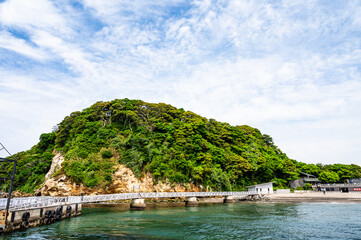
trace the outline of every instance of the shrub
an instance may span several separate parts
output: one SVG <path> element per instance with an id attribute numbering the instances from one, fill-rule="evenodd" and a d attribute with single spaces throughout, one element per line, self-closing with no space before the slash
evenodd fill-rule
<path id="1" fill-rule="evenodd" d="M 110 158 L 113 156 L 111 151 L 110 150 L 106 150 L 102 152 L 102 157 L 103 159 Z"/>
<path id="2" fill-rule="evenodd" d="M 313 188 L 312 189 L 312 184 L 308 183 L 306 183 L 304 187 L 305 190 L 312 190 Z"/>

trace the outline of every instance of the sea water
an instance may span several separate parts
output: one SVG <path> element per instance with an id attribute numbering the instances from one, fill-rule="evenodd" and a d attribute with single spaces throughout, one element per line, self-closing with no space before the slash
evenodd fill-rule
<path id="1" fill-rule="evenodd" d="M 235 203 L 227 204 L 200 205 L 199 207 L 182 207 L 151 209 L 143 211 L 130 211 L 114 207 L 90 208 L 84 208 L 81 216 L 60 221 L 52 224 L 16 232 L 3 236 L 3 239 L 339 239 L 361 239 L 361 204 L 331 203 Z"/>

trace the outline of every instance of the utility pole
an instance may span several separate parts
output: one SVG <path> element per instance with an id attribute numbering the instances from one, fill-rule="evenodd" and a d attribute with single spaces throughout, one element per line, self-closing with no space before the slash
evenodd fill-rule
<path id="1" fill-rule="evenodd" d="M 8 180 L 10 180 L 9 192 L 8 193 L 6 208 L 5 217 L 5 227 L 6 227 L 10 204 L 11 197 L 13 184 L 14 180 L 15 173 L 17 162 L 16 160 L 5 158 L 1 158 L 0 156 L 0 165 L 1 169 L 0 176 L 0 180 L 5 180 L 4 182 Z M 9 172 L 10 169 L 6 168 L 6 166 L 4 166 L 4 163 L 13 163 L 11 174 Z M 9 152 L 1 142 L 0 144 L 0 151 L 5 150 L 10 157 L 11 155 Z"/>

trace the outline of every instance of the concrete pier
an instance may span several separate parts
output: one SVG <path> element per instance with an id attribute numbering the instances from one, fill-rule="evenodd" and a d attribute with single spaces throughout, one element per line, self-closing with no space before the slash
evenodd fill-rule
<path id="1" fill-rule="evenodd" d="M 56 221 L 59 221 L 64 218 L 68 218 L 76 216 L 81 214 L 82 206 L 80 202 L 76 204 L 67 204 L 55 206 L 44 207 L 32 208 L 24 210 L 10 210 L 5 224 L 5 211 L 0 211 L 0 232 L 9 232 L 21 229 L 25 229 L 29 227 L 33 227 L 42 225 L 46 224 L 50 224 Z"/>
<path id="2" fill-rule="evenodd" d="M 225 196 L 224 199 L 223 203 L 224 202 L 225 203 L 234 203 L 236 201 L 234 196 Z"/>
<path id="3" fill-rule="evenodd" d="M 130 207 L 131 210 L 144 210 L 146 206 L 145 201 L 144 203 L 144 199 L 132 199 L 132 201 Z"/>
<path id="4" fill-rule="evenodd" d="M 187 197 L 186 200 L 186 206 L 189 207 L 196 207 L 198 206 L 198 202 L 196 197 Z"/>

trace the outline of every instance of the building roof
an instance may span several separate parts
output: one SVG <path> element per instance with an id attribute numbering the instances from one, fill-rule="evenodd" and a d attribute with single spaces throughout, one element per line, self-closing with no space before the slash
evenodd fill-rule
<path id="1" fill-rule="evenodd" d="M 303 172 L 300 172 L 300 175 L 303 175 L 309 178 L 316 178 L 314 175 Z"/>
<path id="2" fill-rule="evenodd" d="M 304 181 L 307 182 L 320 182 L 322 181 L 318 180 L 318 178 L 304 178 Z"/>
<path id="3" fill-rule="evenodd" d="M 246 188 L 254 187 L 258 187 L 264 185 L 271 184 L 269 183 L 273 184 L 275 182 L 268 182 L 268 183 L 254 184 L 256 185 L 247 186 Z"/>

